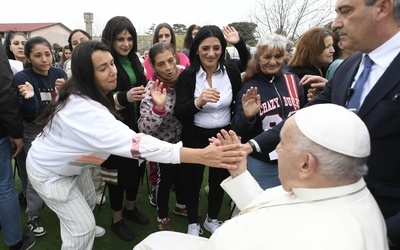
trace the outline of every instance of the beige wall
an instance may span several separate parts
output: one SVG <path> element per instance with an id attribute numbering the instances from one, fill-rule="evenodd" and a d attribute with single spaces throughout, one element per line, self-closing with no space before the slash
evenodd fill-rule
<path id="1" fill-rule="evenodd" d="M 39 36 L 41 36 L 47 39 L 50 43 L 52 45 L 55 43 L 59 44 L 62 47 L 68 44 L 68 37 L 70 33 L 71 32 L 62 26 L 58 25 L 54 25 L 49 27 L 41 29 L 36 30 L 30 33 L 30 37 Z"/>

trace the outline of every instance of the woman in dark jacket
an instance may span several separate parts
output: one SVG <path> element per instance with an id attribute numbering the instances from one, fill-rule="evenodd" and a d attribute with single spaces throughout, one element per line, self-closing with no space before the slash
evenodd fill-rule
<path id="1" fill-rule="evenodd" d="M 103 30 L 102 37 L 102 42 L 110 47 L 118 73 L 117 76 L 117 85 L 115 90 L 109 94 L 110 101 L 114 104 L 124 123 L 136 132 L 139 132 L 137 121 L 140 115 L 139 107 L 145 93 L 145 78 L 143 68 L 135 52 L 137 51 L 137 34 L 135 28 L 130 20 L 123 16 L 117 16 L 110 19 Z M 149 219 L 138 211 L 135 202 L 138 191 L 141 176 L 144 170 L 144 163 L 136 159 L 130 159 L 114 155 L 111 155 L 102 165 L 103 179 L 107 182 L 109 189 L 110 206 L 113 211 L 113 218 L 111 226 L 112 231 L 121 239 L 127 241 L 133 241 L 134 235 L 125 223 L 122 218 L 123 217 L 142 225 L 149 223 Z M 126 203 L 123 210 L 123 200 L 124 192 L 126 197 Z"/>
<path id="2" fill-rule="evenodd" d="M 201 148 L 209 144 L 208 138 L 214 136 L 222 129 L 230 129 L 230 122 L 232 114 L 234 101 L 237 93 L 241 87 L 241 69 L 245 69 L 250 55 L 243 40 L 237 34 L 237 41 L 232 41 L 242 54 L 240 61 L 225 61 L 226 41 L 235 30 L 229 27 L 224 28 L 224 34 L 218 26 L 209 25 L 201 28 L 192 41 L 189 57 L 191 65 L 179 76 L 177 87 L 177 98 L 175 108 L 175 115 L 183 124 L 182 139 L 183 145 L 197 148 Z M 186 205 L 188 217 L 188 234 L 199 236 L 201 231 L 198 219 L 199 192 L 203 178 L 204 167 L 192 164 L 182 164 L 181 171 L 181 177 L 186 194 Z M 205 229 L 213 233 L 220 225 L 217 218 L 220 210 L 224 192 L 220 186 L 221 181 L 230 175 L 227 170 L 221 169 L 215 169 L 209 168 L 209 177 L 208 214 L 204 224 Z"/>
<path id="3" fill-rule="evenodd" d="M 327 69 L 330 63 L 332 63 L 334 50 L 333 45 L 333 40 L 332 33 L 328 30 L 318 27 L 314 27 L 305 32 L 300 39 L 296 46 L 296 50 L 293 56 L 288 63 L 289 71 L 297 75 L 301 79 L 306 75 L 315 75 L 320 76 L 325 78 Z M 304 85 L 304 91 L 306 95 L 310 91 L 314 92 L 318 90 L 311 89 L 310 85 Z M 304 101 L 307 102 L 306 98 Z"/>
<path id="4" fill-rule="evenodd" d="M 284 58 L 287 41 L 286 37 L 273 33 L 260 38 L 258 42 L 256 51 L 249 63 L 243 79 L 243 85 L 237 96 L 234 115 L 232 122 L 232 129 L 240 136 L 243 143 L 247 143 L 251 139 L 264 131 L 269 130 L 295 112 L 299 109 L 303 107 L 305 98 L 303 88 L 299 83 L 299 79 L 294 73 L 283 73 Z M 278 174 L 277 154 L 275 150 L 266 155 L 254 152 L 247 157 L 247 162 L 248 170 L 263 189 L 269 188 L 280 185 Z M 251 95 L 257 95 L 260 99 L 256 102 L 252 102 Z"/>

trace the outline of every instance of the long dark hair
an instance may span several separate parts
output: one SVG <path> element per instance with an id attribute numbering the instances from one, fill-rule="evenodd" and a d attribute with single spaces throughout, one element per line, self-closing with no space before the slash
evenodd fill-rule
<path id="1" fill-rule="evenodd" d="M 102 33 L 102 42 L 107 45 L 110 49 L 111 53 L 114 58 L 118 56 L 118 55 L 113 45 L 113 44 L 116 39 L 118 34 L 125 30 L 129 32 L 132 37 L 133 41 L 133 47 L 131 51 L 129 52 L 128 57 L 130 59 L 134 58 L 132 57 L 137 57 L 136 53 L 137 49 L 137 33 L 135 28 L 133 24 L 127 17 L 123 16 L 115 16 L 108 21 Z"/>
<path id="2" fill-rule="evenodd" d="M 186 32 L 184 40 L 184 48 L 188 49 L 189 50 L 190 50 L 191 42 L 192 44 L 193 38 L 192 33 L 194 29 L 200 30 L 201 27 L 199 25 L 193 24 L 191 25 L 190 25 Z"/>
<path id="3" fill-rule="evenodd" d="M 5 38 L 4 44 L 5 50 L 6 48 L 7 57 L 10 59 L 16 60 L 14 53 L 10 50 L 11 41 L 14 37 L 15 36 L 19 35 L 24 36 L 28 41 L 27 35 L 25 33 L 17 31 L 12 30 L 8 30 L 10 31 L 7 31 L 7 34 Z"/>
<path id="4" fill-rule="evenodd" d="M 226 51 L 227 43 L 222 32 L 220 28 L 214 25 L 206 25 L 208 26 L 203 26 L 198 32 L 194 38 L 191 45 L 189 57 L 190 61 L 190 65 L 188 69 L 192 74 L 197 72 L 200 68 L 201 66 L 201 62 L 199 56 L 197 52 L 202 41 L 203 41 L 207 38 L 211 37 L 215 37 L 219 40 L 221 44 L 221 48 L 222 52 L 220 57 L 218 61 L 219 61 L 220 69 L 224 72 L 225 51 Z"/>
<path id="5" fill-rule="evenodd" d="M 162 28 L 166 28 L 170 31 L 171 37 L 171 42 L 169 42 L 173 45 L 175 53 L 174 51 L 174 53 L 176 56 L 176 61 L 178 65 L 180 64 L 180 60 L 177 49 L 177 42 L 175 33 L 172 27 L 167 23 L 160 23 L 155 29 L 153 36 L 153 44 L 155 44 L 159 42 L 159 36 L 158 38 L 159 33 Z"/>
<path id="6" fill-rule="evenodd" d="M 73 51 L 72 43 L 71 39 L 74 34 L 79 32 L 83 34 L 90 40 L 92 40 L 92 38 L 90 34 L 85 31 L 81 29 L 77 29 L 73 30 L 70 34 L 68 38 L 68 45 L 71 52 Z"/>
<path id="7" fill-rule="evenodd" d="M 30 59 L 30 54 L 34 46 L 41 44 L 45 45 L 50 51 L 52 51 L 52 47 L 50 43 L 46 38 L 40 36 L 36 36 L 27 40 L 24 46 L 24 53 L 27 59 Z M 33 67 L 31 62 L 27 62 L 26 67 Z M 53 60 L 53 55 L 51 52 L 51 57 Z"/>
<path id="8" fill-rule="evenodd" d="M 98 41 L 92 40 L 82 42 L 77 45 L 71 58 L 71 62 L 72 76 L 65 83 L 60 91 L 58 100 L 54 103 L 49 103 L 42 113 L 36 120 L 36 123 L 42 126 L 42 130 L 47 124 L 51 127 L 54 116 L 65 107 L 68 102 L 71 95 L 75 95 L 96 101 L 105 106 L 117 119 L 120 116 L 115 112 L 111 103 L 104 93 L 97 87 L 94 77 L 94 69 L 91 55 L 96 51 L 107 51 L 111 53 L 108 47 L 104 44 Z"/>

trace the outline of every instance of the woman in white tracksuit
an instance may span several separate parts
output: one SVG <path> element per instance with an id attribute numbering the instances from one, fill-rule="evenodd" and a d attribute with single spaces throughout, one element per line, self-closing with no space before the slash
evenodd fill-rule
<path id="1" fill-rule="evenodd" d="M 34 188 L 50 208 L 56 213 L 60 220 L 62 243 L 62 249 L 92 249 L 95 235 L 95 220 L 92 211 L 95 205 L 95 193 L 93 184 L 90 180 L 90 169 L 98 166 L 107 159 L 110 154 L 133 158 L 140 158 L 152 161 L 169 163 L 194 162 L 225 168 L 234 166 L 234 162 L 243 157 L 239 145 L 219 147 L 213 144 L 203 149 L 195 149 L 183 148 L 181 143 L 171 144 L 159 140 L 151 136 L 143 134 L 137 134 L 117 119 L 118 117 L 108 100 L 106 95 L 115 88 L 117 71 L 112 56 L 107 47 L 103 43 L 96 41 L 88 41 L 80 44 L 75 48 L 72 58 L 72 77 L 65 84 L 60 92 L 58 100 L 50 105 L 36 121 L 43 126 L 43 131 L 33 142 L 27 158 L 27 169 L 29 178 Z M 27 99 L 33 93 L 28 91 L 20 90 Z"/>

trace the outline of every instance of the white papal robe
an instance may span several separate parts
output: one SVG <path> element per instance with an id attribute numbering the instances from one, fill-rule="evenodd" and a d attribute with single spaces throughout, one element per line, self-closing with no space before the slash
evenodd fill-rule
<path id="1" fill-rule="evenodd" d="M 385 223 L 377 204 L 367 188 L 363 179 L 349 185 L 329 188 L 297 188 L 290 192 L 285 192 L 281 186 L 263 191 L 249 173 L 245 172 L 233 179 L 229 177 L 221 185 L 234 201 L 242 213 L 226 222 L 208 239 L 174 232 L 160 232 L 152 234 L 136 246 L 133 250 L 164 249 L 206 250 L 217 249 L 242 250 L 246 249 L 299 250 L 382 250 L 388 249 Z"/>

